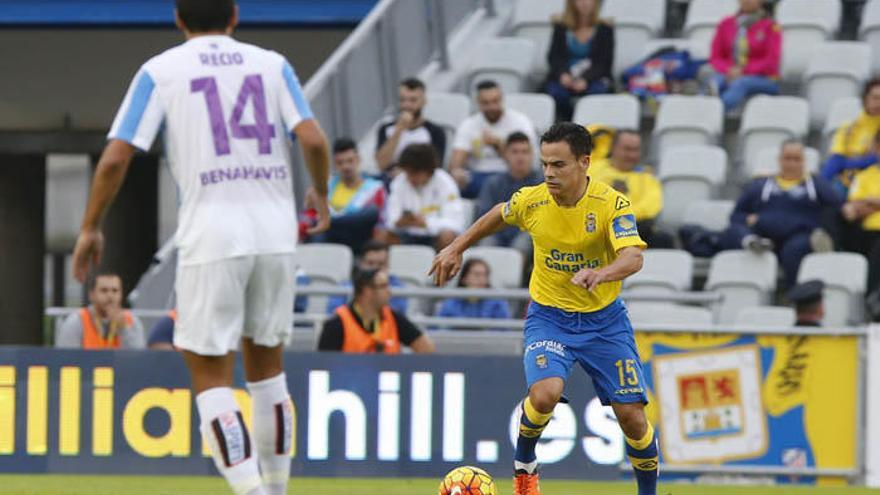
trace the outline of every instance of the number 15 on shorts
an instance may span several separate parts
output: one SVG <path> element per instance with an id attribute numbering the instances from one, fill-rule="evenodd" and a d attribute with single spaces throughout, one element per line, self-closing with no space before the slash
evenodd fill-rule
<path id="1" fill-rule="evenodd" d="M 619 380 L 619 385 L 622 387 L 639 385 L 638 375 L 635 366 L 635 359 L 616 360 L 615 365 L 617 368 Z"/>

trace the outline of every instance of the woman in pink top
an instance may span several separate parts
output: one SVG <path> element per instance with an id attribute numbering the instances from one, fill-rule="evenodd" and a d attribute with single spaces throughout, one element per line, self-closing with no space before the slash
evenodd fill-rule
<path id="1" fill-rule="evenodd" d="M 782 36 L 779 27 L 762 7 L 762 0 L 740 0 L 740 9 L 736 14 L 723 19 L 718 26 L 712 42 L 707 81 L 710 93 L 720 95 L 726 110 L 730 111 L 740 105 L 747 97 L 757 94 L 769 94 L 774 95 L 779 93 L 778 79 L 781 55 Z"/>

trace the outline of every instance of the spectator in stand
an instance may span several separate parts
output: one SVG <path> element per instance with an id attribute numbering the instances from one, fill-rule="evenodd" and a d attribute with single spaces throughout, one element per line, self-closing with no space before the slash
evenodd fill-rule
<path id="1" fill-rule="evenodd" d="M 399 89 L 399 102 L 400 112 L 396 120 L 383 125 L 379 128 L 377 138 L 377 149 L 375 158 L 379 170 L 388 177 L 395 175 L 393 168 L 402 152 L 408 145 L 425 143 L 431 144 L 440 160 L 444 157 L 446 146 L 446 135 L 443 128 L 425 119 L 422 112 L 426 103 L 425 86 L 423 82 L 416 78 L 408 78 L 400 82 Z"/>
<path id="2" fill-rule="evenodd" d="M 461 298 L 448 298 L 444 300 L 437 312 L 437 316 L 444 317 L 487 318 L 504 319 L 510 318 L 510 310 L 506 301 L 499 299 Z M 471 258 L 462 265 L 458 287 L 470 289 L 490 289 L 490 267 L 484 260 L 476 258 Z"/>
<path id="3" fill-rule="evenodd" d="M 509 135 L 515 132 L 526 133 L 534 147 L 535 139 L 534 126 L 527 116 L 515 110 L 504 108 L 502 90 L 495 81 L 487 80 L 477 84 L 477 100 L 479 112 L 470 116 L 461 123 L 456 131 L 453 147 L 453 152 L 449 165 L 449 170 L 459 187 L 463 197 L 473 199 L 477 197 L 483 184 L 490 177 L 504 172 L 508 169 L 502 156 L 504 144 Z"/>
<path id="4" fill-rule="evenodd" d="M 825 209 L 839 209 L 841 203 L 828 182 L 820 177 L 807 174 L 804 167 L 804 146 L 796 141 L 786 141 L 780 148 L 780 172 L 777 176 L 757 179 L 748 185 L 738 200 L 730 220 L 730 225 L 723 235 L 721 241 L 723 249 L 747 249 L 758 252 L 774 249 L 783 267 L 787 285 L 794 285 L 802 258 L 811 252 L 830 251 L 833 247 L 830 237 L 820 226 Z"/>
<path id="5" fill-rule="evenodd" d="M 159 319 L 151 328 L 148 334 L 147 343 L 147 347 L 152 350 L 177 350 L 173 343 L 174 330 L 177 317 L 177 310 L 171 310 L 167 315 Z"/>
<path id="6" fill-rule="evenodd" d="M 477 202 L 477 218 L 481 217 L 496 205 L 507 201 L 515 192 L 524 187 L 536 185 L 543 181 L 542 174 L 534 168 L 534 153 L 530 139 L 526 134 L 517 131 L 509 135 L 506 141 L 503 155 L 507 165 L 507 172 L 490 177 L 482 186 Z M 508 247 L 514 248 L 523 253 L 525 259 L 530 259 L 532 254 L 532 241 L 529 235 L 512 226 L 508 226 L 499 232 L 484 239 L 480 245 Z"/>
<path id="7" fill-rule="evenodd" d="M 61 348 L 100 349 L 143 349 L 145 345 L 143 325 L 140 320 L 122 307 L 123 289 L 121 277 L 117 273 L 110 271 L 102 271 L 93 275 L 87 282 L 89 305 L 68 316 L 56 333 L 55 346 Z"/>
<path id="8" fill-rule="evenodd" d="M 782 36 L 780 28 L 764 8 L 761 0 L 739 0 L 740 8 L 738 12 L 721 20 L 717 28 L 712 42 L 709 62 L 701 75 L 709 93 L 720 96 L 727 111 L 735 109 L 750 96 L 757 94 L 766 94 L 775 95 L 779 93 L 778 81 L 781 56 Z"/>
<path id="9" fill-rule="evenodd" d="M 385 189 L 381 181 L 363 175 L 360 170 L 360 159 L 355 142 L 349 138 L 340 138 L 333 143 L 333 158 L 336 173 L 330 178 L 328 198 L 332 221 L 328 231 L 310 238 L 309 242 L 325 242 L 345 244 L 351 248 L 355 253 L 359 253 L 364 243 L 373 237 L 375 227 L 381 227 L 381 214 L 384 210 L 386 199 Z M 315 189 L 309 188 L 306 198 L 307 205 L 314 201 Z"/>
<path id="10" fill-rule="evenodd" d="M 838 128 L 834 135 L 829 152 L 830 156 L 823 166 L 821 173 L 824 178 L 832 181 L 836 191 L 845 198 L 854 175 L 860 170 L 864 169 L 878 162 L 877 148 L 877 135 L 880 130 L 880 79 L 872 79 L 865 84 L 862 95 L 863 110 L 855 120 Z"/>
<path id="11" fill-rule="evenodd" d="M 572 98 L 587 95 L 610 93 L 613 88 L 612 72 L 614 52 L 614 29 L 610 24 L 599 19 L 600 0 L 566 0 L 565 10 L 559 18 L 554 19 L 554 28 L 547 57 L 550 68 L 548 78 L 544 86 L 545 90 L 556 102 L 556 116 L 559 121 L 570 121 L 573 114 Z"/>
<path id="12" fill-rule="evenodd" d="M 880 162 L 875 164 L 856 174 L 849 191 L 847 200 L 842 209 L 844 219 L 852 225 L 844 231 L 847 247 L 868 257 L 869 263 L 868 288 L 869 292 L 876 291 L 880 286 Z M 880 152 L 880 143 L 875 147 Z M 880 132 L 876 139 L 880 141 Z"/>
<path id="13" fill-rule="evenodd" d="M 663 196 L 662 187 L 658 179 L 641 164 L 642 156 L 642 142 L 640 134 L 633 130 L 623 129 L 615 131 L 610 158 L 595 161 L 588 170 L 591 178 L 609 185 L 616 190 L 626 195 L 632 203 L 632 209 L 636 218 L 640 237 L 652 248 L 673 248 L 673 238 L 669 235 L 656 229 L 656 220 L 663 207 Z"/>
<path id="14" fill-rule="evenodd" d="M 390 295 L 390 285 L 387 271 L 381 270 L 357 270 L 353 276 L 354 286 L 354 298 L 349 304 L 338 307 L 335 311 L 335 316 L 324 323 L 318 346 L 318 351 L 340 351 L 348 353 L 375 353 L 400 354 L 401 344 L 409 347 L 414 353 L 433 353 L 435 349 L 432 341 L 425 335 L 403 314 L 393 310 L 389 305 Z"/>
<path id="15" fill-rule="evenodd" d="M 362 253 L 357 264 L 357 268 L 361 270 L 381 270 L 388 271 L 389 267 L 389 247 L 386 243 L 376 240 L 370 240 L 363 247 Z M 390 305 L 393 310 L 405 314 L 408 308 L 407 299 L 403 297 L 393 297 L 390 301 Z M 332 296 L 328 297 L 327 314 L 332 313 L 335 309 L 345 304 L 347 300 L 346 296 Z M 405 286 L 404 282 L 394 275 L 389 274 L 389 283 L 392 288 L 400 288 Z M 348 279 L 339 284 L 344 287 L 352 287 L 352 282 Z"/>
<path id="16" fill-rule="evenodd" d="M 438 169 L 437 156 L 433 148 L 426 144 L 414 144 L 407 147 L 400 156 L 399 165 L 403 173 L 398 175 L 391 183 L 387 209 L 387 221 L 389 229 L 393 229 L 395 237 L 404 244 L 418 244 L 434 246 L 438 251 L 449 244 L 465 227 L 464 209 L 455 181 L 445 170 Z"/>

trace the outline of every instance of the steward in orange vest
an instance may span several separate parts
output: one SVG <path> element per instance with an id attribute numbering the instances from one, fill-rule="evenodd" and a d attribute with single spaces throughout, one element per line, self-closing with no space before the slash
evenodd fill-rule
<path id="1" fill-rule="evenodd" d="M 79 310 L 79 314 L 83 330 L 82 335 L 82 349 L 116 349 L 120 348 L 119 330 L 112 321 L 107 335 L 102 335 L 102 331 L 99 331 L 92 313 L 88 307 Z M 126 327 L 131 327 L 134 322 L 131 312 L 126 310 L 124 313 Z"/>

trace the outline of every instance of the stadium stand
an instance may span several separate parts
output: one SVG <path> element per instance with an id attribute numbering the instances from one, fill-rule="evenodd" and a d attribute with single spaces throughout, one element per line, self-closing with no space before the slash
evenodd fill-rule
<path id="1" fill-rule="evenodd" d="M 779 171 L 779 147 L 761 149 L 757 154 L 755 160 L 743 163 L 744 167 L 743 172 L 745 177 L 749 179 L 755 177 L 776 175 Z M 819 172 L 820 163 L 821 157 L 819 151 L 813 148 L 807 147 L 804 150 L 805 167 L 807 172 L 811 174 L 815 174 Z"/>
<path id="2" fill-rule="evenodd" d="M 713 198 L 726 175 L 728 161 L 726 152 L 721 147 L 702 145 L 673 147 L 662 155 L 659 167 L 659 177 L 663 185 L 664 207 L 660 217 L 660 224 L 669 227 L 677 227 L 681 225 L 684 214 L 691 202 Z"/>
<path id="3" fill-rule="evenodd" d="M 859 95 L 864 81 L 869 77 L 871 49 L 867 43 L 855 42 L 826 42 L 815 47 L 804 75 L 804 93 L 810 105 L 811 124 L 815 128 L 822 126 L 830 112 L 831 103 L 838 98 Z"/>
<path id="4" fill-rule="evenodd" d="M 713 316 L 711 311 L 704 308 L 665 303 L 638 302 L 638 303 L 627 303 L 627 309 L 632 321 L 633 326 L 637 329 L 643 325 L 679 325 L 687 327 L 695 327 L 713 325 Z"/>
<path id="5" fill-rule="evenodd" d="M 489 266 L 491 271 L 490 282 L 490 286 L 498 288 L 514 288 L 521 287 L 521 276 L 524 262 L 522 254 L 517 250 L 512 248 L 485 246 L 479 246 L 468 249 L 464 254 L 463 261 L 473 258 L 479 258 L 485 261 Z"/>
<path id="6" fill-rule="evenodd" d="M 326 286 L 335 287 L 341 282 L 350 278 L 354 257 L 351 249 L 347 246 L 339 244 L 315 243 L 300 245 L 297 249 L 297 261 L 299 270 L 308 278 L 310 286 Z M 310 296 L 308 300 L 307 313 L 323 313 L 327 305 L 327 296 Z"/>
<path id="7" fill-rule="evenodd" d="M 435 252 L 431 247 L 419 245 L 394 245 L 390 247 L 389 260 L 389 272 L 410 284 L 421 286 L 427 285 L 429 281 L 427 274 L 430 268 Z"/>
<path id="8" fill-rule="evenodd" d="M 544 0 L 540 1 L 520 1 L 516 3 L 512 17 L 510 30 L 512 36 L 531 40 L 535 47 L 529 78 L 534 85 L 540 84 L 546 76 L 548 71 L 546 57 L 550 45 L 552 30 L 552 17 L 561 13 L 565 5 L 565 0 Z"/>
<path id="9" fill-rule="evenodd" d="M 440 157 L 443 164 L 451 155 L 451 149 L 455 131 L 461 123 L 471 112 L 471 101 L 467 96 L 459 93 L 439 92 L 428 92 L 426 96 L 426 104 L 423 110 L 424 117 L 428 120 L 442 127 L 446 134 L 446 139 L 447 147 L 445 157 Z"/>
<path id="10" fill-rule="evenodd" d="M 832 38 L 837 32 L 840 24 L 841 14 L 841 5 L 839 0 L 780 0 L 776 10 L 776 19 L 782 29 L 783 37 L 782 60 L 782 77 L 788 81 L 798 81 L 806 71 L 811 57 L 818 45 Z"/>
<path id="11" fill-rule="evenodd" d="M 794 325 L 796 321 L 796 313 L 794 309 L 790 307 L 776 306 L 754 306 L 750 307 L 743 307 L 738 311 L 734 322 L 736 325 L 755 326 L 784 327 L 789 327 Z"/>
<path id="12" fill-rule="evenodd" d="M 778 263 L 775 255 L 769 251 L 760 255 L 744 251 L 724 251 L 712 258 L 705 289 L 721 292 L 723 301 L 715 306 L 715 321 L 722 323 L 734 323 L 739 308 L 767 304 L 777 284 Z"/>
<path id="13" fill-rule="evenodd" d="M 738 9 L 738 0 L 689 0 L 683 31 L 683 36 L 703 47 L 704 52 L 708 53 L 717 25 L 723 17 L 730 15 Z"/>
<path id="14" fill-rule="evenodd" d="M 851 96 L 853 97 L 842 97 L 834 99 L 832 102 L 822 129 L 821 140 L 820 146 L 823 151 L 827 150 L 830 145 L 832 137 L 835 131 L 842 126 L 847 124 L 857 118 L 862 110 L 862 103 L 859 97 Z"/>
<path id="15" fill-rule="evenodd" d="M 723 106 L 719 98 L 704 96 L 685 96 L 671 95 L 661 101 L 657 114 L 652 139 L 654 148 L 661 154 L 664 150 L 679 146 L 694 145 L 713 145 L 718 143 L 723 130 Z"/>
<path id="16" fill-rule="evenodd" d="M 617 77 L 626 69 L 639 60 L 644 43 L 658 36 L 665 26 L 666 6 L 666 0 L 606 0 L 602 5 L 600 16 L 611 21 L 615 30 L 615 38 L 614 73 Z"/>
<path id="17" fill-rule="evenodd" d="M 493 80 L 498 83 L 504 93 L 513 93 L 525 90 L 532 59 L 536 50 L 534 43 L 530 39 L 510 38 L 499 38 L 490 40 L 476 48 L 476 53 L 469 70 L 467 86 L 470 94 L 475 94 L 475 87 L 481 80 Z"/>
<path id="18" fill-rule="evenodd" d="M 866 42 L 872 47 L 871 60 L 871 69 L 872 73 L 880 72 L 880 1 L 874 0 L 869 0 L 865 5 L 862 12 L 861 23 L 858 30 L 858 39 Z"/>
<path id="19" fill-rule="evenodd" d="M 867 286 L 868 261 L 864 256 L 854 253 L 813 253 L 808 255 L 803 259 L 798 274 L 798 282 L 816 279 L 822 280 L 825 284 L 823 295 L 826 310 L 824 324 L 829 326 L 850 324 L 863 321 L 863 306 L 862 302 Z"/>
<path id="20" fill-rule="evenodd" d="M 697 200 L 690 203 L 684 213 L 682 220 L 682 225 L 696 225 L 710 231 L 720 232 L 726 229 L 729 223 L 730 214 L 734 211 L 735 203 L 733 200 Z"/>
<path id="21" fill-rule="evenodd" d="M 624 289 L 631 291 L 649 291 L 653 292 L 662 291 L 670 292 L 681 291 L 689 291 L 692 285 L 693 271 L 693 256 L 686 251 L 671 249 L 650 249 L 644 252 L 644 260 L 642 269 L 636 274 L 626 279 L 623 284 Z"/>
<path id="22" fill-rule="evenodd" d="M 555 112 L 555 105 L 552 97 L 545 94 L 537 93 L 512 93 L 504 95 L 504 103 L 506 107 L 520 112 L 524 114 L 531 120 L 534 125 L 536 133 L 539 135 L 548 129 L 556 121 Z"/>
<path id="23" fill-rule="evenodd" d="M 603 124 L 616 128 L 639 129 L 640 113 L 640 107 L 638 99 L 634 96 L 627 94 L 614 94 L 612 95 L 592 95 L 581 98 L 575 106 L 573 121 L 582 125 Z"/>
<path id="24" fill-rule="evenodd" d="M 739 142 L 737 148 L 740 159 L 744 162 L 749 162 L 755 160 L 759 151 L 764 148 L 771 147 L 778 147 L 782 142 L 788 139 L 802 139 L 807 136 L 809 125 L 809 102 L 803 98 L 787 96 L 758 96 L 748 101 L 744 110 L 739 131 Z"/>

